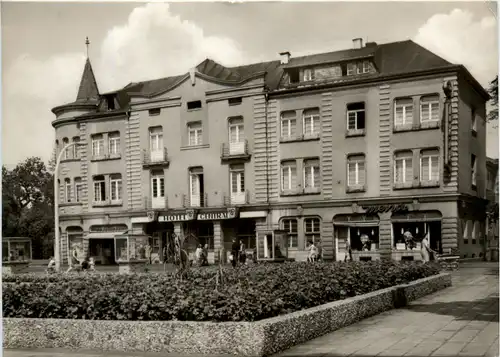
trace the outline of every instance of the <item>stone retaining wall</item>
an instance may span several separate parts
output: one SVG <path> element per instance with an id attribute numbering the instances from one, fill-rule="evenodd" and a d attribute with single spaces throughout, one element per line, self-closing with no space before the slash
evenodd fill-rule
<path id="1" fill-rule="evenodd" d="M 250 356 L 268 356 L 351 324 L 365 318 L 393 308 L 395 304 L 395 291 L 404 292 L 404 300 L 409 302 L 423 296 L 451 286 L 451 274 L 441 274 L 435 276 L 418 280 L 408 284 L 376 291 L 371 293 L 256 322 L 214 323 L 206 322 L 158 321 L 116 321 L 9 318 L 3 319 L 4 339 L 4 348 L 57 348 L 88 349 L 108 351 L 126 351 L 159 352 L 179 354 L 208 354 Z"/>

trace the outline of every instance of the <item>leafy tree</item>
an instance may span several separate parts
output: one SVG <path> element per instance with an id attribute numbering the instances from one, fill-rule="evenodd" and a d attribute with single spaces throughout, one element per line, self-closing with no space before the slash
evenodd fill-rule
<path id="1" fill-rule="evenodd" d="M 43 161 L 37 157 L 32 157 L 19 164 L 12 171 L 2 166 L 2 228 L 4 236 L 23 236 L 32 238 L 33 252 L 34 258 L 48 258 L 42 252 L 47 249 L 46 245 L 53 229 L 54 223 L 53 175 L 47 169 Z"/>
<path id="2" fill-rule="evenodd" d="M 488 90 L 489 93 L 491 97 L 491 101 L 492 109 L 488 114 L 487 117 L 487 121 L 498 120 L 498 74 L 494 80 L 490 82 L 490 86 Z"/>

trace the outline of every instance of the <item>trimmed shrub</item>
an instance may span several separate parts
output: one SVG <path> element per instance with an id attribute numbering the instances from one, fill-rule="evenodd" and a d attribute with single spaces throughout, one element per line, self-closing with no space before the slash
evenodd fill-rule
<path id="1" fill-rule="evenodd" d="M 288 313 L 338 300 L 405 283 L 439 273 L 439 266 L 427 264 L 373 261 L 358 263 L 299 263 L 265 264 L 248 267 L 244 266 L 238 269 L 224 268 L 223 272 L 224 282 L 216 288 L 216 271 L 209 269 L 192 269 L 187 278 L 181 281 L 170 274 L 98 274 L 37 276 L 33 275 L 3 276 L 3 317 L 57 318 L 113 320 L 171 320 L 194 321 L 253 321 Z"/>

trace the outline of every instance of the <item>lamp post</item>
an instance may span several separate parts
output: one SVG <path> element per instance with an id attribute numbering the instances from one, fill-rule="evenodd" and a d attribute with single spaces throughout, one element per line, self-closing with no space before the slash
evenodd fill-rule
<path id="1" fill-rule="evenodd" d="M 60 247 L 59 226 L 59 199 L 58 197 L 59 193 L 58 174 L 59 166 L 61 159 L 63 155 L 67 150 L 69 148 L 75 145 L 83 145 L 77 142 L 72 142 L 63 147 L 57 158 L 54 173 L 54 207 L 55 211 L 54 215 L 55 221 L 54 250 L 54 254 L 56 265 L 56 271 L 59 272 L 61 263 Z"/>

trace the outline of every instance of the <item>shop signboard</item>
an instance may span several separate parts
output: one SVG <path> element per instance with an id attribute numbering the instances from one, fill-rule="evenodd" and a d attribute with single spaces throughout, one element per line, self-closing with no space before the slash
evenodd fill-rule
<path id="1" fill-rule="evenodd" d="M 199 220 L 219 220 L 232 219 L 237 217 L 237 210 L 234 208 L 228 208 L 227 210 L 215 211 L 208 212 L 198 213 L 197 218 Z"/>
<path id="2" fill-rule="evenodd" d="M 195 216 L 194 210 L 187 210 L 183 212 L 177 212 L 173 213 L 163 214 L 158 217 L 158 221 L 161 222 L 177 222 L 193 220 Z"/>
<path id="3" fill-rule="evenodd" d="M 409 211 L 408 205 L 404 204 L 389 204 L 387 205 L 380 205 L 366 206 L 362 206 L 362 207 L 365 211 L 366 214 L 373 214 L 390 212 L 395 213 L 401 212 L 405 212 Z"/>

